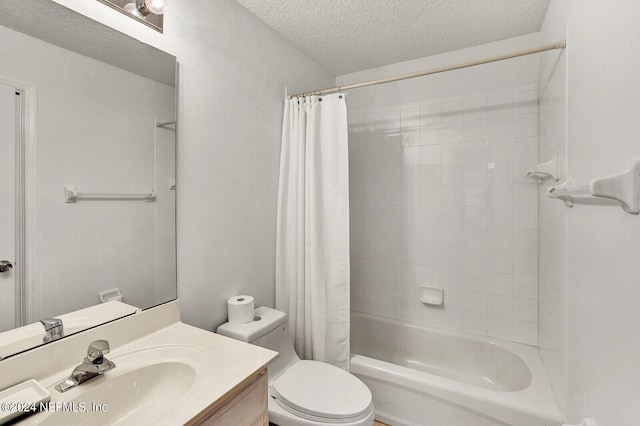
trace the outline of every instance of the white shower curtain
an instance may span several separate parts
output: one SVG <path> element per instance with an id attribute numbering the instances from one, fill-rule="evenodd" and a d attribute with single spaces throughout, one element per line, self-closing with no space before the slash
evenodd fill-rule
<path id="1" fill-rule="evenodd" d="M 348 145 L 347 113 L 344 93 L 321 97 L 313 96 L 285 101 L 281 153 L 277 227 L 276 270 L 276 309 L 289 313 L 289 325 L 296 351 L 301 358 L 327 362 L 348 370 L 350 351 L 349 339 L 350 311 L 349 215 Z"/>

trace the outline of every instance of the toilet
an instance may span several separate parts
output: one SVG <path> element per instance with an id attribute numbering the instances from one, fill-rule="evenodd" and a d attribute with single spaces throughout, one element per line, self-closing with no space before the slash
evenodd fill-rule
<path id="1" fill-rule="evenodd" d="M 374 410 L 371 392 L 364 383 L 346 371 L 326 363 L 300 359 L 295 352 L 287 327 L 287 314 L 267 307 L 256 308 L 254 321 L 244 324 L 226 323 L 217 328 L 217 333 L 229 337 L 279 352 L 279 357 L 268 366 L 269 422 L 281 426 L 371 426 L 374 419 Z"/>

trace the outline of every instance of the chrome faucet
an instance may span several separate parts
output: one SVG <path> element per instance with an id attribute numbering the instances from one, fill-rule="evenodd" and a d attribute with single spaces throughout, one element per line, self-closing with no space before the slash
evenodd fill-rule
<path id="1" fill-rule="evenodd" d="M 105 340 L 98 340 L 91 343 L 87 351 L 87 355 L 84 359 L 83 363 L 79 365 L 74 369 L 69 378 L 54 387 L 60 392 L 65 392 L 70 389 L 75 387 L 86 381 L 103 374 L 115 368 L 115 364 L 104 357 L 110 350 L 109 343 Z"/>
<path id="2" fill-rule="evenodd" d="M 43 338 L 43 342 L 46 343 L 57 340 L 64 337 L 64 332 L 62 320 L 55 318 L 47 318 L 39 320 L 43 326 L 45 331 L 45 335 Z"/>

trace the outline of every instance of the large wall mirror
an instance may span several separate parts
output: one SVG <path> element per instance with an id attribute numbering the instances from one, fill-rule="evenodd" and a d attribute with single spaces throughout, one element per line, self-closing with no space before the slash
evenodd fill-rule
<path id="1" fill-rule="evenodd" d="M 49 0 L 1 0 L 0 11 L 0 359 L 64 336 L 176 298 L 175 172 L 176 58 L 131 38 Z"/>

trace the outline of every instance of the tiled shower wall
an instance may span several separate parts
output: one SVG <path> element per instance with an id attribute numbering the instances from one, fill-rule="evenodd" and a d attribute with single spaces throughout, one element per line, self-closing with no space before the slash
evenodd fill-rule
<path id="1" fill-rule="evenodd" d="M 535 168 L 538 155 L 538 85 L 533 83 L 486 92 L 472 92 L 457 96 L 433 98 L 404 104 L 385 105 L 381 100 L 365 109 L 349 109 L 351 228 L 352 310 L 411 322 L 536 345 L 538 330 L 538 210 L 537 183 L 524 177 L 526 172 Z M 444 288 L 444 305 L 431 307 L 418 301 L 420 285 Z"/>
<path id="2" fill-rule="evenodd" d="M 540 218 L 539 243 L 540 247 L 539 276 L 539 350 L 557 399 L 561 413 L 567 413 L 568 380 L 567 353 L 567 274 L 568 257 L 567 208 L 560 200 L 547 197 L 547 189 L 551 186 L 564 182 L 569 178 L 567 171 L 568 148 L 567 91 L 568 56 L 566 51 L 547 53 L 541 56 L 541 69 L 539 84 L 539 157 L 541 162 L 548 161 L 557 155 L 559 181 L 547 180 L 539 188 Z M 568 7 L 567 3 L 552 3 L 547 13 L 541 35 L 541 43 L 546 44 L 549 40 L 565 38 Z"/>

